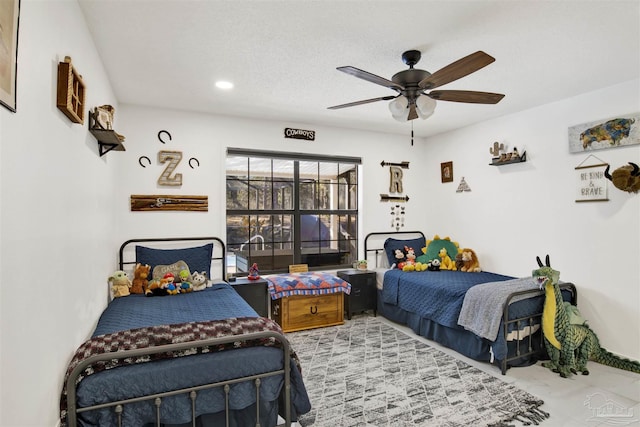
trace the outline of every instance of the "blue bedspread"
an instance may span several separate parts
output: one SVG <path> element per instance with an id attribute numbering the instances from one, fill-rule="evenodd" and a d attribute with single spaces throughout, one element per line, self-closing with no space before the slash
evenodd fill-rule
<path id="1" fill-rule="evenodd" d="M 258 317 L 257 313 L 245 302 L 229 284 L 223 282 L 201 291 L 175 295 L 149 297 L 137 294 L 115 299 L 110 303 L 101 316 L 93 336 L 125 330 L 157 325 L 214 320 L 218 320 L 233 317 Z"/>
<path id="2" fill-rule="evenodd" d="M 395 305 L 405 310 L 437 322 L 442 325 L 454 328 L 459 328 L 458 323 L 459 314 L 462 307 L 467 290 L 476 285 L 481 283 L 502 281 L 512 279 L 513 277 L 487 272 L 471 273 L 456 271 L 440 271 L 404 272 L 398 269 L 394 269 L 385 272 L 382 296 L 385 303 Z"/>
<path id="3" fill-rule="evenodd" d="M 84 378 L 77 387 L 78 405 L 84 406 L 201 384 L 211 381 L 218 381 L 275 370 L 282 367 L 282 350 L 272 347 L 249 347 L 220 352 L 195 355 L 122 367 L 98 373 Z M 93 336 L 142 327 L 222 319 L 233 317 L 259 317 L 256 313 L 228 283 L 220 283 L 200 292 L 167 296 L 146 297 L 141 295 L 133 295 L 113 300 L 102 314 Z M 163 399 L 162 410 L 163 422 L 169 424 L 188 423 L 191 419 L 191 404 L 186 396 L 176 396 Z M 301 375 L 292 360 L 291 381 L 292 412 L 299 415 L 310 411 L 310 404 Z M 209 414 L 224 410 L 224 393 L 221 389 L 201 390 L 196 401 L 197 415 Z M 278 408 L 277 400 L 283 385 L 282 375 L 263 379 L 260 389 L 261 405 L 273 405 L 264 408 L 265 415 Z M 252 384 L 243 383 L 232 385 L 229 404 L 232 411 L 251 407 L 256 401 L 255 390 Z M 152 405 L 137 403 L 127 406 L 124 412 L 124 425 L 143 425 L 155 420 Z M 114 425 L 114 417 L 108 409 L 81 414 L 80 425 Z"/>

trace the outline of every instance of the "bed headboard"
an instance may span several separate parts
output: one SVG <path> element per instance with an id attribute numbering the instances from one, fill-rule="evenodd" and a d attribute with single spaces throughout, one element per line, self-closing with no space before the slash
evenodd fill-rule
<path id="1" fill-rule="evenodd" d="M 137 262 L 137 247 L 141 247 L 141 250 L 160 250 L 168 252 L 175 251 L 179 254 L 181 250 L 187 256 L 194 251 L 197 251 L 197 255 L 202 259 L 205 252 L 201 249 L 212 245 L 211 253 L 206 252 L 205 258 L 210 258 L 210 268 L 207 272 L 207 277 L 213 280 L 227 280 L 226 261 L 226 248 L 224 243 L 219 237 L 173 237 L 171 238 L 145 238 L 131 239 L 124 242 L 120 247 L 118 255 L 118 269 L 123 270 L 129 273 L 134 269 Z M 189 265 L 189 260 L 185 260 Z"/>
<path id="2" fill-rule="evenodd" d="M 373 232 L 366 235 L 364 242 L 364 255 L 368 262 L 368 268 L 389 267 L 386 257 L 384 246 L 385 241 L 389 238 L 401 240 L 409 240 L 419 238 L 425 238 L 425 235 L 420 231 L 400 231 L 396 232 L 391 231 L 387 232 Z"/>

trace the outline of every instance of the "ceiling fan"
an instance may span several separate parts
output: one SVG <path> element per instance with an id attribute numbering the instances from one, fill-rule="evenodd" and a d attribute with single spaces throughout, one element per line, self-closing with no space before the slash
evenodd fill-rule
<path id="1" fill-rule="evenodd" d="M 392 100 L 389 107 L 393 116 L 398 120 L 413 120 L 419 117 L 425 119 L 433 113 L 437 100 L 467 103 L 492 104 L 498 103 L 505 95 L 496 93 L 460 90 L 432 90 L 477 71 L 495 61 L 493 57 L 482 51 L 478 51 L 456 61 L 433 73 L 427 71 L 414 68 L 421 58 L 421 52 L 416 50 L 409 50 L 402 54 L 402 61 L 408 65 L 409 69 L 398 72 L 389 80 L 352 66 L 339 67 L 336 69 L 356 77 L 394 90 L 399 94 L 369 99 L 328 107 L 328 109 L 340 109 L 380 101 Z"/>

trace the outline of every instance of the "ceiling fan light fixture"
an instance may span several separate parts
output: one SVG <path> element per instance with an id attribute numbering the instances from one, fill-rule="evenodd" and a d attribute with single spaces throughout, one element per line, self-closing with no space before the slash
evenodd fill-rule
<path id="1" fill-rule="evenodd" d="M 419 118 L 424 120 L 431 116 L 434 112 L 436 107 L 437 102 L 433 99 L 427 95 L 422 95 L 417 98 L 416 103 L 416 107 L 417 113 Z"/>
<path id="2" fill-rule="evenodd" d="M 394 119 L 402 122 L 407 120 L 409 114 L 408 103 L 408 99 L 403 95 L 397 97 L 389 102 L 389 109 Z"/>

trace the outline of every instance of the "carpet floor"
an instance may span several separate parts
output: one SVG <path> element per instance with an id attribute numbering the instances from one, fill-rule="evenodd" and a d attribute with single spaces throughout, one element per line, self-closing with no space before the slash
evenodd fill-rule
<path id="1" fill-rule="evenodd" d="M 374 317 L 364 315 L 355 317 L 343 325 L 290 333 L 287 336 L 301 361 L 303 377 L 312 403 L 312 410 L 299 419 L 300 426 L 328 427 L 377 426 L 498 426 L 539 424 L 549 416 L 538 407 L 544 403 L 534 396 L 438 350 Z"/>

